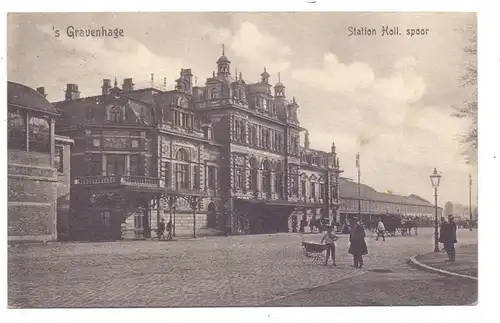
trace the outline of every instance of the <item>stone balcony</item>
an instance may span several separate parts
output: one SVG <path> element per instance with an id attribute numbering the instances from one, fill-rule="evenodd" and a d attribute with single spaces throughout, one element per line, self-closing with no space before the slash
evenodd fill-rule
<path id="1" fill-rule="evenodd" d="M 157 178 L 141 176 L 119 175 L 98 175 L 94 176 L 77 177 L 73 179 L 73 184 L 76 186 L 102 187 L 117 186 L 122 187 L 126 187 L 140 189 L 161 189 L 160 180 Z"/>

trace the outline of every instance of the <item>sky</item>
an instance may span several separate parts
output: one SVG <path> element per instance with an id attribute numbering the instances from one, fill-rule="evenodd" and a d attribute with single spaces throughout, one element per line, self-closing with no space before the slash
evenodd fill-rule
<path id="1" fill-rule="evenodd" d="M 408 195 L 414 193 L 433 202 L 433 191 L 429 177 L 436 166 L 442 177 L 439 193 L 439 203 L 442 207 L 446 201 L 468 204 L 469 195 L 468 176 L 472 175 L 473 184 L 472 193 L 473 205 L 477 197 L 477 167 L 466 164 L 460 137 L 468 128 L 470 120 L 450 117 L 454 107 L 474 98 L 474 89 L 463 87 L 460 79 L 468 65 L 474 64 L 476 58 L 464 52 L 464 48 L 471 45 L 471 32 L 476 26 L 476 15 L 472 13 L 283 13 L 77 13 L 9 14 L 8 19 L 8 80 L 34 87 L 44 86 L 50 101 L 63 100 L 66 83 L 77 83 L 83 96 L 99 94 L 103 78 L 117 78 L 120 85 L 124 78 L 133 78 L 137 88 L 150 86 L 153 72 L 155 87 L 162 88 L 167 77 L 167 88 L 172 90 L 181 68 L 191 68 L 200 86 L 213 74 L 224 43 L 226 56 L 232 61 L 231 69 L 241 72 L 246 82 L 257 82 L 265 66 L 271 76 L 271 84 L 276 83 L 279 71 L 288 98 L 297 97 L 300 124 L 309 130 L 312 148 L 329 151 L 335 141 L 344 177 L 357 179 L 356 152 L 360 153 L 362 182 L 380 191 L 389 190 L 396 194 Z M 65 33 L 69 25 L 79 29 L 90 28 L 123 29 L 123 37 L 115 39 L 71 38 Z M 377 29 L 377 36 L 349 36 L 348 27 Z M 382 36 L 381 26 L 398 26 L 402 36 Z M 405 31 L 410 28 L 429 29 L 425 36 L 407 37 Z M 60 37 L 55 37 L 55 30 L 60 30 Z"/>

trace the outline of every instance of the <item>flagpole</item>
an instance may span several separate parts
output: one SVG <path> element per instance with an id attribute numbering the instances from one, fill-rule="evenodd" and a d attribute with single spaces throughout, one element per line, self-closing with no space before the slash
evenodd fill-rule
<path id="1" fill-rule="evenodd" d="M 360 156 L 358 152 L 357 156 L 357 160 L 358 178 L 358 185 L 357 189 L 358 197 L 358 217 L 360 221 L 361 219 L 361 203 L 360 186 Z"/>

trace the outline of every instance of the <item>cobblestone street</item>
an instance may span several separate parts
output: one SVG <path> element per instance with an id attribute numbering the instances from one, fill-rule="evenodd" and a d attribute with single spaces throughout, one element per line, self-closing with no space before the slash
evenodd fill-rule
<path id="1" fill-rule="evenodd" d="M 300 244 L 302 240 L 320 242 L 320 234 L 285 234 L 203 238 L 170 242 L 146 241 L 130 241 L 106 243 L 75 243 L 36 245 L 21 245 L 9 248 L 9 306 L 18 308 L 33 307 L 145 307 L 214 306 L 259 306 L 298 291 L 338 281 L 363 274 L 372 269 L 394 269 L 406 267 L 406 262 L 410 256 L 426 253 L 433 250 L 432 229 L 421 228 L 418 236 L 402 237 L 389 237 L 386 242 L 376 241 L 370 232 L 367 238 L 369 254 L 365 259 L 366 268 L 362 271 L 350 267 L 352 258 L 347 254 L 348 237 L 343 234 L 337 243 L 337 268 L 303 261 Z M 457 234 L 460 245 L 477 243 L 477 231 L 459 230 Z"/>

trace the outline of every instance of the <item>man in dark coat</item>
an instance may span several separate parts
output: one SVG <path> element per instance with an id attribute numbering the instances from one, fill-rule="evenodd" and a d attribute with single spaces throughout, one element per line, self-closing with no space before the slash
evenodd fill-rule
<path id="1" fill-rule="evenodd" d="M 361 256 L 368 254 L 367 246 L 365 240 L 366 235 L 365 231 L 363 227 L 359 221 L 358 221 L 351 230 L 350 237 L 349 236 L 350 245 L 348 253 L 353 255 L 354 267 L 361 268 L 363 267 L 363 257 Z"/>
<path id="2" fill-rule="evenodd" d="M 164 230 L 165 232 L 165 226 L 164 219 L 161 219 L 160 223 L 158 224 L 157 233 L 158 240 L 162 239 L 161 238 L 162 236 L 165 240 Z"/>
<path id="3" fill-rule="evenodd" d="M 442 222 L 440 230 L 440 237 L 439 241 L 442 242 L 449 258 L 446 262 L 455 262 L 455 243 L 457 243 L 456 234 L 457 227 L 455 223 L 452 215 L 448 215 L 448 222 Z"/>

